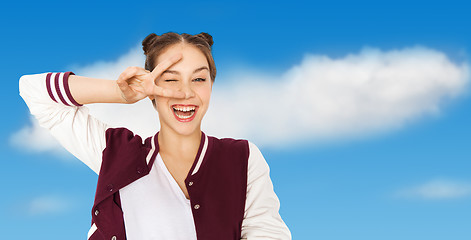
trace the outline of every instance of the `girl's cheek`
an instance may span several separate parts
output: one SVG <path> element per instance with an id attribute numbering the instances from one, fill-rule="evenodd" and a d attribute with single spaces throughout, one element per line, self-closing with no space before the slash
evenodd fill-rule
<path id="1" fill-rule="evenodd" d="M 196 92 L 198 92 L 198 94 L 202 97 L 206 98 L 210 96 L 211 94 L 211 86 L 209 85 L 210 86 L 204 85 L 200 85 L 202 86 L 197 86 L 192 89 Z"/>
<path id="2" fill-rule="evenodd" d="M 174 90 L 178 90 L 179 88 L 179 84 L 175 82 L 171 82 L 160 81 L 157 85 L 161 87 Z"/>
<path id="3" fill-rule="evenodd" d="M 179 90 L 180 88 L 178 84 L 168 84 L 167 83 L 166 88 L 174 90 Z"/>

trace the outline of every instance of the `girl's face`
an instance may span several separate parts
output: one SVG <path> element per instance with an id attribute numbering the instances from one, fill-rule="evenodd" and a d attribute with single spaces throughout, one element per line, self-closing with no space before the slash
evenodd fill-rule
<path id="1" fill-rule="evenodd" d="M 212 89 L 212 82 L 210 78 L 209 65 L 205 55 L 197 48 L 189 44 L 182 43 L 173 45 L 169 47 L 161 54 L 157 58 L 157 64 L 179 53 L 183 56 L 181 60 L 169 68 L 156 80 L 156 84 L 161 87 L 184 92 L 187 97 L 183 99 L 172 98 L 157 96 L 155 98 L 156 108 L 159 114 L 161 129 L 169 130 L 181 135 L 189 135 L 193 133 L 201 131 L 201 122 L 208 108 Z"/>

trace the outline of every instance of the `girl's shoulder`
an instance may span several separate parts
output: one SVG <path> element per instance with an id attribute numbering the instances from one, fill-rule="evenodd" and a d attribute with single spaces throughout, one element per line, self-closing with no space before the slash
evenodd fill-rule
<path id="1" fill-rule="evenodd" d="M 256 144 L 247 139 L 231 138 L 227 137 L 223 138 L 214 137 L 212 136 L 208 136 L 209 144 L 213 149 L 217 149 L 217 151 L 226 153 L 227 154 L 238 154 L 242 156 L 249 157 L 261 157 L 262 155 L 259 149 Z"/>
<path id="2" fill-rule="evenodd" d="M 152 146 L 151 142 L 154 137 L 155 136 L 151 136 L 144 139 L 139 135 L 134 133 L 133 131 L 127 128 L 123 127 L 119 127 L 115 128 L 108 128 L 105 133 L 106 143 L 106 147 L 105 151 L 117 151 L 122 152 L 129 151 L 133 151 L 140 148 L 148 150 L 148 148 L 151 148 Z"/>
<path id="3" fill-rule="evenodd" d="M 258 151 L 258 148 L 255 143 L 247 139 L 238 138 L 234 138 L 226 137 L 220 138 L 213 136 L 208 136 L 208 138 L 211 143 L 212 140 L 213 144 L 218 144 L 222 146 L 231 148 L 232 147 L 243 147 L 251 149 L 257 149 Z"/>

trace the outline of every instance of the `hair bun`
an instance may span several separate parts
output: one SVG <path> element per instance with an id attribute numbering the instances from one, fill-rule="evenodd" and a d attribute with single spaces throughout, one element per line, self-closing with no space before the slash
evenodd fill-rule
<path id="1" fill-rule="evenodd" d="M 210 46 L 214 45 L 213 44 L 213 39 L 211 35 L 207 33 L 203 32 L 202 31 L 199 35 L 198 33 L 198 36 L 204 39 L 209 45 Z"/>
<path id="2" fill-rule="evenodd" d="M 150 33 L 142 42 L 143 50 L 145 55 L 147 55 L 152 46 L 158 37 L 159 36 L 154 33 Z"/>

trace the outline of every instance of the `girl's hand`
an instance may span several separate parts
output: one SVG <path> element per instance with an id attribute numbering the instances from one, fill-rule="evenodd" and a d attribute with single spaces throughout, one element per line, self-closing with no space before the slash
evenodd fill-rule
<path id="1" fill-rule="evenodd" d="M 140 67 L 129 67 L 121 73 L 116 82 L 119 88 L 121 96 L 126 103 L 134 103 L 147 97 L 153 99 L 155 95 L 159 96 L 175 98 L 186 98 L 185 93 L 160 87 L 155 84 L 155 80 L 166 70 L 181 59 L 183 55 L 178 54 L 162 62 L 155 67 L 152 72 Z"/>

